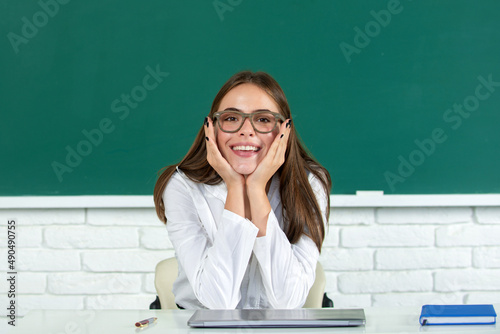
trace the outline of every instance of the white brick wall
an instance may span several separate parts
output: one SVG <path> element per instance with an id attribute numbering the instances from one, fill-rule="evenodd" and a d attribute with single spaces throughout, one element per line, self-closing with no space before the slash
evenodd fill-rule
<path id="1" fill-rule="evenodd" d="M 403 305 L 421 305 L 427 303 L 500 303 L 500 207 L 384 207 L 380 208 L 332 208 L 331 212 L 329 233 L 320 259 L 327 273 L 327 280 L 336 280 L 335 284 L 327 282 L 326 291 L 337 307 L 357 307 Z"/>
<path id="2" fill-rule="evenodd" d="M 420 305 L 426 303 L 500 303 L 500 211 L 500 207 L 445 207 L 411 208 L 400 207 L 368 208 L 332 207 L 329 227 L 320 259 L 326 272 L 326 291 L 337 307 L 355 307 L 409 305 Z M 157 219 L 153 208 L 127 209 L 90 209 L 0 209 L 0 245 L 5 256 L 7 219 L 17 219 L 17 267 L 18 271 L 17 300 L 20 316 L 31 309 L 49 308 L 54 309 L 146 309 L 155 298 L 154 271 L 156 262 L 175 255 L 164 225 Z M 8 271 L 5 258 L 0 264 L 2 271 Z M 0 305 L 7 305 L 7 297 L 3 292 Z M 5 279 L 1 279 L 0 288 L 5 291 Z"/>
<path id="3" fill-rule="evenodd" d="M 107 308 L 146 309 L 155 298 L 154 277 L 154 268 L 159 261 L 175 255 L 165 227 L 157 218 L 153 208 L 147 209 L 0 209 L 0 243 L 2 254 L 6 255 L 7 227 L 7 219 L 16 219 L 17 268 L 18 273 L 17 290 L 18 314 L 22 316 L 32 309 L 103 309 Z M 7 305 L 6 284 L 2 278 L 0 287 L 2 292 L 0 305 Z M 6 259 L 0 262 L 2 273 L 7 271 Z"/>

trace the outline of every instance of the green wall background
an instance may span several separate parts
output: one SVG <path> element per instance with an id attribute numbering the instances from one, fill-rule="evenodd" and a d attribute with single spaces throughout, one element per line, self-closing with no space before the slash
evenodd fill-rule
<path id="1" fill-rule="evenodd" d="M 15 1 L 0 0 L 1 43 L 0 64 L 1 121 L 0 126 L 0 195 L 151 195 L 159 168 L 179 161 L 189 148 L 220 86 L 235 72 L 246 69 L 267 71 L 280 82 L 290 102 L 296 128 L 310 151 L 332 174 L 334 194 L 351 194 L 358 190 L 382 190 L 390 194 L 500 193 L 500 2 L 493 0 L 477 2 L 463 0 L 379 1 L 256 1 L 242 0 L 198 1 L 71 1 L 67 0 Z"/>

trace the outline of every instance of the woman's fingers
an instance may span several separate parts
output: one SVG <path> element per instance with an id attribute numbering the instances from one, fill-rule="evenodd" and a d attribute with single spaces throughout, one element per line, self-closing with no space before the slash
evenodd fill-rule
<path id="1" fill-rule="evenodd" d="M 205 135 L 207 151 L 207 159 L 210 165 L 220 174 L 221 172 L 220 167 L 224 165 L 224 161 L 227 165 L 227 162 L 222 156 L 217 146 L 215 137 L 215 133 L 212 120 L 208 116 L 205 119 Z"/>
<path id="2" fill-rule="evenodd" d="M 265 158 L 263 159 L 252 174 L 250 178 L 251 182 L 257 182 L 257 184 L 266 184 L 269 180 L 281 166 L 284 162 L 286 149 L 291 127 L 288 119 L 287 121 L 280 126 L 280 130 L 268 151 Z"/>
<path id="3" fill-rule="evenodd" d="M 276 137 L 268 153 L 274 164 L 278 164 L 276 170 L 283 164 L 288 140 L 290 134 L 291 126 L 291 120 L 286 120 L 280 127 L 280 131 Z"/>
<path id="4" fill-rule="evenodd" d="M 204 124 L 205 125 L 204 128 L 207 142 L 208 140 L 209 142 L 211 138 L 214 142 L 215 140 L 215 135 L 212 121 L 209 117 L 205 117 Z"/>
<path id="5" fill-rule="evenodd" d="M 207 159 L 210 165 L 215 168 L 213 165 L 215 152 L 214 151 L 215 138 L 213 129 L 213 125 L 211 129 L 210 125 L 211 121 L 209 117 L 205 117 L 204 124 L 205 135 L 207 151 Z"/>
<path id="6" fill-rule="evenodd" d="M 242 182 L 242 176 L 235 171 L 228 162 L 222 155 L 219 150 L 217 144 L 215 134 L 213 121 L 209 117 L 205 117 L 205 135 L 207 151 L 207 160 L 208 162 L 224 180 L 226 184 L 228 184 L 236 180 L 238 182 Z"/>
<path id="7" fill-rule="evenodd" d="M 282 126 L 279 137 L 280 140 L 276 154 L 278 158 L 280 158 L 284 161 L 288 140 L 291 130 L 291 122 L 292 122 L 289 118 L 288 120 L 283 123 Z M 282 129 L 283 127 L 284 125 L 284 129 Z"/>

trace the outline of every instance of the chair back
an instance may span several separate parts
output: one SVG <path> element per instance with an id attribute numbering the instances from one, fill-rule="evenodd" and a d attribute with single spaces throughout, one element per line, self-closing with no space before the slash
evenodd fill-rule
<path id="1" fill-rule="evenodd" d="M 162 309 L 176 309 L 178 308 L 175 302 L 175 297 L 172 291 L 173 284 L 178 274 L 178 264 L 176 258 L 174 257 L 163 260 L 157 264 L 155 272 L 155 286 L 160 302 Z M 326 283 L 326 279 L 322 265 L 318 261 L 316 268 L 316 276 L 314 284 L 311 288 L 303 308 L 322 308 L 324 291 Z"/>
<path id="2" fill-rule="evenodd" d="M 309 292 L 308 296 L 304 305 L 303 304 L 303 308 L 322 308 L 324 292 L 326 284 L 326 279 L 324 271 L 322 266 L 320 262 L 317 262 L 316 270 L 316 274 L 315 281 Z"/>
<path id="3" fill-rule="evenodd" d="M 175 302 L 175 297 L 172 291 L 174 282 L 178 275 L 178 264 L 176 258 L 172 257 L 161 261 L 157 265 L 155 271 L 155 286 L 160 302 L 162 309 L 176 309 L 178 308 Z"/>

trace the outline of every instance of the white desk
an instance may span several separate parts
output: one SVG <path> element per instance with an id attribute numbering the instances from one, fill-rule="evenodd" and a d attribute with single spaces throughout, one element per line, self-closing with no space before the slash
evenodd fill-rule
<path id="1" fill-rule="evenodd" d="M 427 332 L 442 333 L 500 333 L 500 325 L 454 326 L 420 326 L 418 320 L 420 312 L 420 307 L 400 307 L 396 308 L 365 308 L 366 320 L 366 326 L 351 328 L 328 328 L 302 329 L 298 328 L 274 329 L 252 329 L 248 328 L 232 329 L 213 329 L 193 328 L 187 327 L 187 321 L 194 311 L 188 310 L 82 310 L 78 311 L 62 310 L 49 310 L 31 311 L 23 318 L 17 320 L 17 325 L 8 333 L 51 334 L 92 334 L 97 333 L 110 334 L 133 333 L 153 334 L 157 333 L 168 334 L 184 333 L 197 334 L 206 333 L 210 334 L 223 333 L 256 333 L 260 334 L 275 333 L 413 333 Z M 138 321 L 152 317 L 158 317 L 157 323 L 143 329 L 136 328 L 134 324 Z M 495 310 L 500 310 L 500 305 L 495 305 Z"/>

